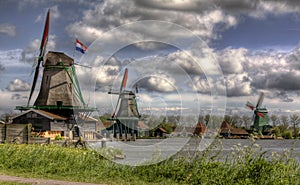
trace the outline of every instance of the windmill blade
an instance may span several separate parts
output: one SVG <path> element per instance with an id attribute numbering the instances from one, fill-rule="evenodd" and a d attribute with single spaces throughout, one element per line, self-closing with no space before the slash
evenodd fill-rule
<path id="1" fill-rule="evenodd" d="M 251 123 L 252 122 L 254 125 L 256 115 L 255 112 L 252 117 Z"/>
<path id="2" fill-rule="evenodd" d="M 116 117 L 117 112 L 120 106 L 121 95 L 119 95 L 117 103 L 114 111 L 112 116 L 113 118 Z"/>
<path id="3" fill-rule="evenodd" d="M 123 79 L 121 84 L 120 91 L 121 93 L 126 87 L 126 86 L 128 78 L 128 70 L 126 67 Z"/>
<path id="4" fill-rule="evenodd" d="M 256 108 L 261 107 L 264 97 L 264 93 L 262 92 L 261 92 L 257 103 Z"/>
<path id="5" fill-rule="evenodd" d="M 255 106 L 254 108 L 254 105 L 250 102 L 248 100 L 246 105 L 249 109 L 254 110 Z"/>
<path id="6" fill-rule="evenodd" d="M 41 42 L 40 48 L 40 52 L 37 64 L 35 70 L 35 72 L 33 82 L 32 84 L 30 93 L 27 105 L 28 106 L 30 102 L 33 92 L 35 88 L 39 73 L 39 68 L 40 64 L 43 60 L 43 59 L 45 52 L 48 39 L 49 28 L 50 10 L 48 10 L 45 25 L 43 35 Z"/>

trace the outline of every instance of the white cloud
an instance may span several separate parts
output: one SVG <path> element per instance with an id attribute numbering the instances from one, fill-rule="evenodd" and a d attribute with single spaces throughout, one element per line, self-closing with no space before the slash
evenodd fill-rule
<path id="1" fill-rule="evenodd" d="M 143 88 L 147 89 L 151 91 L 154 90 L 154 91 L 163 92 L 172 92 L 176 90 L 175 85 L 174 87 L 175 80 L 172 78 L 168 77 L 164 75 L 159 75 L 161 76 L 152 76 L 146 79 L 146 80 L 143 85 Z"/>
<path id="2" fill-rule="evenodd" d="M 248 62 L 247 55 L 248 50 L 244 48 L 233 49 L 231 48 L 227 48 L 218 53 L 218 57 L 220 65 L 224 74 L 241 73 L 244 71 L 243 66 L 244 64 Z"/>
<path id="3" fill-rule="evenodd" d="M 31 41 L 25 49 L 24 48 L 22 54 L 22 58 L 23 62 L 28 62 L 30 63 L 35 61 L 34 58 L 39 56 L 39 51 L 41 40 L 39 39 L 35 39 Z M 48 51 L 53 50 L 56 48 L 56 41 L 55 43 L 56 36 L 54 35 L 50 35 L 48 39 L 47 45 L 46 48 Z"/>
<path id="4" fill-rule="evenodd" d="M 202 78 L 199 76 L 195 76 L 193 79 L 192 89 L 197 92 L 204 93 L 204 94 L 209 93 L 210 93 L 210 88 L 207 80 Z"/>
<path id="5" fill-rule="evenodd" d="M 12 91 L 16 92 L 21 91 L 26 91 L 30 90 L 30 84 L 23 81 L 19 79 L 16 79 L 12 81 L 7 88 L 8 91 Z"/>
<path id="6" fill-rule="evenodd" d="M 16 26 L 11 24 L 0 24 L 0 35 L 6 35 L 12 37 L 16 36 L 17 32 L 16 31 Z"/>

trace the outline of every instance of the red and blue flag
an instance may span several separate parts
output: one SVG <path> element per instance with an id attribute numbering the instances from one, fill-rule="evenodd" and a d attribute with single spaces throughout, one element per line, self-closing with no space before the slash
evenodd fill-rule
<path id="1" fill-rule="evenodd" d="M 76 50 L 79 51 L 84 54 L 87 50 L 89 48 L 82 43 L 82 42 L 77 39 L 76 40 Z"/>

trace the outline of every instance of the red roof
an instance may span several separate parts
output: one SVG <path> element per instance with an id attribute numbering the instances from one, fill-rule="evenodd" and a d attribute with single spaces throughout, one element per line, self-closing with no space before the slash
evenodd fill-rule
<path id="1" fill-rule="evenodd" d="M 232 135 L 248 135 L 249 133 L 245 130 L 241 128 L 235 128 L 230 125 L 230 124 L 225 121 L 223 121 L 221 125 L 220 133 L 230 133 Z"/>

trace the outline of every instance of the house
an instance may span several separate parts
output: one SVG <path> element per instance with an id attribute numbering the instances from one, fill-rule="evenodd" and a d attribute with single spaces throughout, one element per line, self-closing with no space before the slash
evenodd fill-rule
<path id="1" fill-rule="evenodd" d="M 166 136 L 167 132 L 164 128 L 160 127 L 158 127 L 154 129 L 153 132 L 153 136 L 156 137 L 162 137 Z"/>
<path id="2" fill-rule="evenodd" d="M 95 138 L 94 134 L 98 128 L 97 125 L 99 124 L 98 120 L 87 116 L 84 117 L 79 115 L 75 124 L 73 118 L 72 120 L 68 118 L 48 112 L 44 110 L 32 109 L 23 112 L 22 113 L 11 118 L 11 124 L 32 124 L 32 131 L 36 133 L 40 133 L 41 136 L 53 139 L 58 135 L 65 137 L 72 137 L 69 132 L 72 130 L 74 125 L 78 125 L 80 131 L 84 138 L 89 139 L 93 139 Z M 75 136 L 74 132 L 72 135 Z"/>
<path id="3" fill-rule="evenodd" d="M 144 123 L 144 122 L 139 120 L 138 123 L 137 127 L 139 135 L 139 137 L 146 137 L 150 136 L 150 131 L 149 126 Z"/>
<path id="4" fill-rule="evenodd" d="M 193 132 L 193 135 L 196 136 L 203 136 L 204 135 L 206 131 L 206 127 L 203 123 L 199 122 L 198 122 Z"/>
<path id="5" fill-rule="evenodd" d="M 241 128 L 235 128 L 230 125 L 230 124 L 225 121 L 223 121 L 221 125 L 220 131 L 219 132 L 220 136 L 224 137 L 225 138 L 245 138 L 249 137 L 249 133 L 245 130 Z"/>

